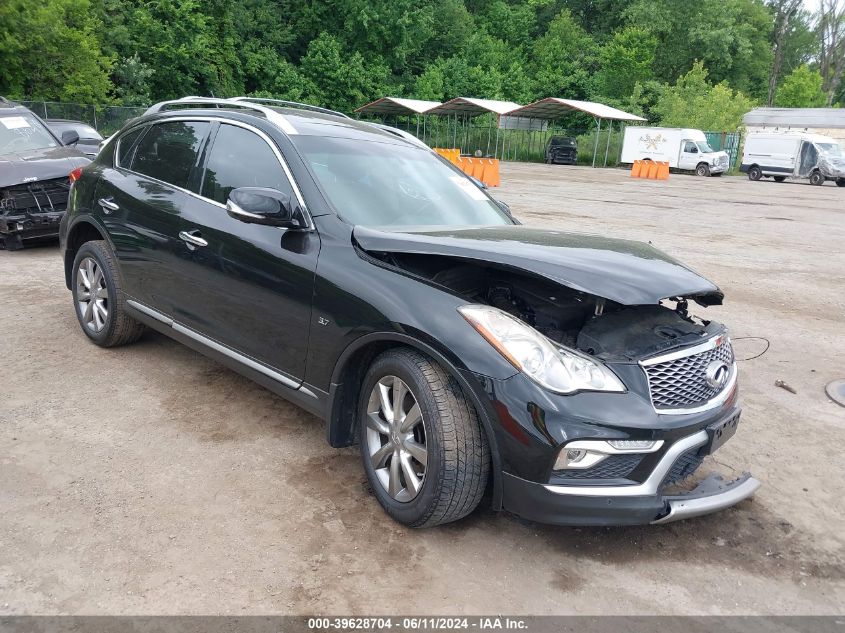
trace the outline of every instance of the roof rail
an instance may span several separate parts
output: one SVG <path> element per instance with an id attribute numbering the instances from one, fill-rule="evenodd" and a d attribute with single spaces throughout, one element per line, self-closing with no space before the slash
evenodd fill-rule
<path id="1" fill-rule="evenodd" d="M 6 98 L 2 96 L 0 96 L 0 104 L 8 105 L 13 107 L 19 105 L 15 102 L 11 101 Z"/>
<path id="2" fill-rule="evenodd" d="M 343 113 L 311 104 L 307 104 L 299 102 L 275 99 L 271 98 L 243 96 L 232 98 L 233 101 L 246 102 L 266 103 L 280 106 L 313 111 L 349 119 L 350 117 Z"/>
<path id="3" fill-rule="evenodd" d="M 239 101 L 235 99 L 228 99 L 193 96 L 189 96 L 178 99 L 165 101 L 154 104 L 145 111 L 144 115 L 157 113 L 167 110 L 169 106 L 187 105 L 232 108 L 241 108 L 251 110 L 263 114 L 271 122 L 277 125 L 287 134 L 297 134 L 296 130 L 293 126 L 282 114 L 264 106 L 246 101 Z"/>

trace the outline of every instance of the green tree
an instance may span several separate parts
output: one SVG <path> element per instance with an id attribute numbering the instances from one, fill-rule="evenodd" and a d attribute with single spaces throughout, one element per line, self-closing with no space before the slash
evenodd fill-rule
<path id="1" fill-rule="evenodd" d="M 148 105 L 151 100 L 150 80 L 155 71 L 142 61 L 136 52 L 130 57 L 121 59 L 114 67 L 114 74 L 116 86 L 115 91 L 121 103 L 126 106 L 133 106 Z"/>
<path id="2" fill-rule="evenodd" d="M 695 60 L 701 60 L 715 82 L 725 81 L 734 88 L 763 99 L 767 93 L 772 54 L 770 41 L 773 24 L 772 14 L 760 0 L 697 0 L 693 2 L 683 2 L 676 0 L 634 0 L 625 11 L 627 23 L 652 32 L 659 42 L 654 65 L 656 78 L 671 83 L 691 68 Z"/>
<path id="3" fill-rule="evenodd" d="M 806 65 L 801 65 L 791 72 L 784 80 L 776 94 L 775 104 L 780 107 L 824 107 L 827 102 L 827 96 L 823 88 L 823 78 L 817 70 L 812 70 Z"/>
<path id="4" fill-rule="evenodd" d="M 583 98 L 588 95 L 591 78 L 596 62 L 596 45 L 594 40 L 574 19 L 569 11 L 564 8 L 551 22 L 547 32 L 534 43 L 532 52 L 531 69 L 535 79 L 534 96 L 540 98 L 550 96 L 576 98 Z"/>
<path id="5" fill-rule="evenodd" d="M 654 62 L 658 39 L 649 31 L 638 27 L 627 27 L 612 36 L 599 50 L 599 69 L 595 76 L 595 91 L 598 95 L 613 98 L 622 98 L 633 94 L 635 85 L 651 79 L 653 75 L 652 67 Z"/>
<path id="6" fill-rule="evenodd" d="M 148 0 L 133 10 L 127 20 L 131 43 L 143 61 L 156 70 L 150 81 L 154 98 L 178 98 L 186 95 L 227 96 L 242 94 L 243 87 L 236 47 L 238 43 L 234 26 L 233 12 L 234 0 L 205 0 L 201 3 L 197 0 Z"/>
<path id="7" fill-rule="evenodd" d="M 305 79 L 310 82 L 313 92 L 308 96 L 319 104 L 346 112 L 351 112 L 359 106 L 380 96 L 386 85 L 389 70 L 382 60 L 375 58 L 365 61 L 362 55 L 357 52 L 350 54 L 343 49 L 338 39 L 327 33 L 323 33 L 309 44 L 307 53 L 301 60 L 300 71 Z"/>
<path id="8" fill-rule="evenodd" d="M 36 2 L 25 0 L 4 0 L 0 5 L 0 94 L 17 97 L 90 103 L 107 103 L 111 101 L 112 85 L 109 76 L 113 62 L 111 57 L 103 53 L 98 39 L 102 29 L 87 0 L 47 0 Z"/>
<path id="9" fill-rule="evenodd" d="M 743 115 L 753 108 L 754 102 L 739 91 L 734 91 L 723 82 L 712 86 L 707 80 L 708 74 L 701 61 L 697 61 L 689 72 L 678 79 L 674 86 L 666 87 L 652 110 L 659 118 L 661 125 L 668 127 L 685 127 L 716 131 L 734 131 L 740 127 Z"/>

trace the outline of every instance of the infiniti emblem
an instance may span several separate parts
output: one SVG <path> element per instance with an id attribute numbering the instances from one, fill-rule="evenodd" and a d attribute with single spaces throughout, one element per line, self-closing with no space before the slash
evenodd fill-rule
<path id="1" fill-rule="evenodd" d="M 707 366 L 705 374 L 705 379 L 708 385 L 715 389 L 720 389 L 726 384 L 729 374 L 729 368 L 727 364 L 721 361 L 717 360 L 713 361 Z"/>

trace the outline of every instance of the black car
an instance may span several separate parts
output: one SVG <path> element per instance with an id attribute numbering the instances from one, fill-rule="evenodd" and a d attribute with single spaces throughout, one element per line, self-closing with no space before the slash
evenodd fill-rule
<path id="1" fill-rule="evenodd" d="M 554 136 L 548 140 L 546 151 L 546 163 L 553 164 L 562 164 L 575 165 L 577 161 L 577 139 L 570 137 L 564 137 Z"/>
<path id="2" fill-rule="evenodd" d="M 45 119 L 45 123 L 56 135 L 60 137 L 67 132 L 75 133 L 78 137 L 78 141 L 74 144 L 76 148 L 91 158 L 95 157 L 99 150 L 100 145 L 104 139 L 96 129 L 89 124 L 79 121 L 63 119 Z"/>
<path id="3" fill-rule="evenodd" d="M 12 250 L 22 248 L 25 244 L 46 239 L 55 239 L 58 233 L 59 223 L 66 209 L 69 189 L 69 176 L 72 171 L 91 161 L 72 145 L 79 139 L 73 131 L 57 136 L 46 127 L 40 118 L 24 107 L 0 97 L 0 248 Z"/>
<path id="4" fill-rule="evenodd" d="M 103 348 L 130 343 L 151 327 L 225 364 L 324 419 L 327 442 L 336 447 L 359 444 L 364 468 L 374 494 L 391 517 L 411 527 L 433 526 L 470 514 L 489 487 L 493 507 L 545 522 L 564 524 L 633 524 L 670 521 L 727 507 L 751 495 L 759 484 L 748 473 L 730 483 L 711 475 L 688 493 L 668 494 L 666 487 L 684 481 L 738 428 L 737 368 L 725 326 L 691 316 L 687 304 L 718 305 L 724 296 L 714 284 L 648 244 L 522 226 L 462 173 L 406 133 L 302 106 L 252 101 L 190 98 L 159 104 L 115 134 L 72 187 L 70 210 L 60 228 L 66 280 L 83 333 Z"/>

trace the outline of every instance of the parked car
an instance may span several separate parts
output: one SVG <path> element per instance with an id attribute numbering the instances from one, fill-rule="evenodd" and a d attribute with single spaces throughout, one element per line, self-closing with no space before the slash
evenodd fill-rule
<path id="1" fill-rule="evenodd" d="M 647 127 L 630 126 L 625 129 L 621 157 L 621 163 L 632 163 L 637 160 L 667 161 L 670 168 L 695 172 L 699 176 L 719 176 L 730 168 L 729 156 L 726 152 L 712 150 L 703 131 L 694 129 Z"/>
<path id="2" fill-rule="evenodd" d="M 57 238 L 59 222 L 67 206 L 69 187 L 69 172 L 91 161 L 73 146 L 78 139 L 75 133 L 70 131 L 58 136 L 49 130 L 37 116 L 25 107 L 0 97 L 0 249 L 16 250 L 29 243 Z"/>
<path id="3" fill-rule="evenodd" d="M 86 155 L 93 158 L 98 153 L 100 145 L 104 139 L 95 128 L 85 122 L 62 119 L 46 119 L 45 122 L 52 131 L 59 137 L 64 133 L 69 131 L 74 132 L 78 135 L 79 139 L 74 146 Z"/>
<path id="4" fill-rule="evenodd" d="M 563 164 L 574 165 L 577 161 L 577 139 L 570 137 L 566 137 L 554 136 L 549 139 L 546 150 L 546 163 L 553 164 Z"/>
<path id="5" fill-rule="evenodd" d="M 788 177 L 806 179 L 813 185 L 822 185 L 827 180 L 833 180 L 839 187 L 845 187 L 845 157 L 839 144 L 834 139 L 821 135 L 797 132 L 755 132 L 748 135 L 745 142 L 741 171 L 748 174 L 749 179 L 756 181 L 764 177 L 771 177 L 777 182 L 782 182 Z"/>
<path id="6" fill-rule="evenodd" d="M 716 306 L 724 297 L 716 285 L 648 244 L 521 225 L 459 170 L 405 133 L 324 111 L 263 101 L 188 98 L 156 105 L 116 134 L 73 184 L 70 211 L 61 224 L 61 244 L 66 281 L 82 331 L 95 345 L 111 347 L 134 342 L 149 326 L 225 364 L 320 417 L 332 447 L 359 445 L 363 467 L 376 498 L 392 518 L 411 527 L 431 526 L 462 518 L 477 506 L 489 485 L 493 507 L 547 523 L 595 525 L 661 523 L 725 508 L 751 495 L 760 484 L 747 473 L 730 483 L 712 475 L 687 492 L 667 492 L 666 486 L 682 483 L 736 431 L 740 415 L 735 358 L 725 325 L 692 316 L 687 305 Z"/>

